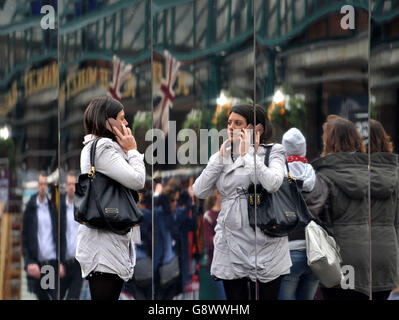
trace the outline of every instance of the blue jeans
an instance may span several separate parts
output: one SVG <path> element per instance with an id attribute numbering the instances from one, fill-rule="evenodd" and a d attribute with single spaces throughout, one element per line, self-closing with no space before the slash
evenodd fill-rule
<path id="1" fill-rule="evenodd" d="M 279 296 L 279 300 L 313 300 L 318 287 L 319 281 L 314 275 L 311 270 L 307 264 L 307 259 L 306 250 L 291 250 L 290 253 L 292 264 L 290 271 L 290 274 L 283 276 L 281 283 Z"/>

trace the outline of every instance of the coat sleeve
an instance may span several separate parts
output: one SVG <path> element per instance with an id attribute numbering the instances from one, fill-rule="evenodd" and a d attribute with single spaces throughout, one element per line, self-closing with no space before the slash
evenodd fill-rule
<path id="1" fill-rule="evenodd" d="M 96 152 L 96 161 L 95 165 L 97 170 L 103 173 L 114 180 L 120 183 L 127 188 L 135 190 L 144 189 L 146 173 L 143 159 L 144 155 L 139 153 L 137 150 L 128 150 L 128 161 L 125 160 L 118 150 L 115 149 L 113 142 L 109 139 L 101 139 L 97 147 L 98 149 L 98 155 Z M 99 147 L 101 142 L 101 148 Z"/>
<path id="2" fill-rule="evenodd" d="M 256 167 L 254 161 L 253 151 L 248 153 L 244 155 L 243 159 L 245 168 L 249 169 L 251 181 L 255 184 L 258 182 L 269 192 L 276 192 L 280 187 L 283 181 L 285 173 L 285 163 L 286 159 L 284 147 L 280 144 L 275 144 L 272 148 L 269 159 L 269 166 L 267 167 L 264 162 L 264 157 L 256 156 Z"/>
<path id="3" fill-rule="evenodd" d="M 195 195 L 196 196 L 201 199 L 205 199 L 213 193 L 216 188 L 216 183 L 222 171 L 223 167 L 223 160 L 219 153 L 219 151 L 211 156 L 208 163 L 206 167 L 202 172 L 200 176 L 197 178 L 192 187 Z"/>
<path id="4" fill-rule="evenodd" d="M 30 232 L 29 228 L 31 228 L 32 224 L 32 216 L 34 213 L 34 207 L 31 202 L 33 201 L 29 201 L 25 210 L 23 214 L 22 235 L 22 251 L 25 264 L 25 271 L 27 267 L 27 265 L 34 263 L 38 263 L 31 255 L 30 245 L 31 245 Z"/>
<path id="5" fill-rule="evenodd" d="M 327 203 L 329 195 L 329 188 L 326 182 L 322 178 L 319 174 L 316 177 L 314 188 L 311 192 L 302 192 L 303 197 L 310 211 L 314 217 L 319 217 L 324 207 Z"/>
<path id="6" fill-rule="evenodd" d="M 67 210 L 65 202 L 66 201 L 65 196 L 61 196 L 60 199 L 59 213 L 60 215 L 60 237 L 59 235 L 60 243 L 60 259 L 61 263 L 64 263 L 66 259 L 67 241 Z M 55 212 L 57 212 L 55 208 Z"/>
<path id="7" fill-rule="evenodd" d="M 320 173 L 316 173 L 316 179 L 314 189 L 310 193 L 303 192 L 302 194 L 307 205 L 316 222 L 325 228 L 327 232 L 331 235 L 333 235 L 331 213 L 330 199 L 331 185 L 331 181 L 327 177 Z"/>

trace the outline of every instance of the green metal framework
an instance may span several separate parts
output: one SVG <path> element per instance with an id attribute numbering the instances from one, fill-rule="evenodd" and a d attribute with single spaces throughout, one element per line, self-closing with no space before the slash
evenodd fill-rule
<path id="1" fill-rule="evenodd" d="M 178 60 L 191 60 L 207 56 L 220 54 L 242 46 L 253 36 L 253 12 L 256 12 L 256 38 L 259 45 L 269 47 L 284 45 L 314 22 L 340 10 L 343 5 L 348 4 L 368 11 L 368 0 L 323 0 L 166 0 L 122 0 L 112 3 L 107 0 L 58 0 L 59 18 L 58 38 L 61 67 L 65 68 L 84 60 L 99 59 L 111 61 L 114 53 L 119 54 L 127 63 L 137 63 L 149 58 L 152 51 L 161 52 L 167 48 Z M 7 45 L 7 56 L 0 64 L 0 86 L 6 85 L 14 75 L 33 63 L 46 59 L 58 57 L 57 30 L 40 30 L 40 15 L 32 13 L 32 3 L 43 5 L 50 1 L 26 0 L 17 0 L 17 7 L 11 24 L 0 29 L 0 36 Z M 372 16 L 374 21 L 381 23 L 389 21 L 399 15 L 399 3 L 394 0 L 374 0 L 372 4 Z M 145 3 L 144 14 L 133 17 L 141 22 L 136 24 L 133 33 L 123 32 L 123 27 L 127 22 L 125 13 L 130 7 L 134 9 Z M 22 42 L 25 48 L 23 57 L 17 54 L 17 47 Z M 35 42 L 35 35 L 41 31 L 40 43 Z M 152 49 L 150 35 L 152 19 Z M 56 34 L 56 38 L 45 34 Z"/>

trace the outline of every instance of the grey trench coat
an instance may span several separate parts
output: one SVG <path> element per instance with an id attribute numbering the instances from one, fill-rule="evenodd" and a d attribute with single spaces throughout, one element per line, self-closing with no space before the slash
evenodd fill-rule
<path id="1" fill-rule="evenodd" d="M 284 274 L 289 274 L 292 265 L 289 252 L 288 237 L 275 238 L 267 236 L 258 229 L 255 237 L 255 232 L 249 224 L 246 197 L 243 193 L 255 178 L 254 148 L 250 147 L 248 153 L 243 157 L 239 156 L 233 164 L 230 153 L 223 157 L 218 152 L 212 155 L 206 167 L 193 185 L 194 194 L 199 198 L 205 199 L 217 189 L 220 193 L 222 198 L 222 204 L 215 229 L 214 246 L 214 254 L 211 267 L 211 275 L 221 279 L 229 280 L 248 277 L 253 281 L 257 280 L 264 283 L 269 282 Z M 264 163 L 266 148 L 261 144 L 256 154 L 256 176 L 265 189 L 272 193 L 278 190 L 282 183 L 284 175 L 285 158 L 285 151 L 283 145 L 275 144 L 271 150 L 268 168 Z"/>

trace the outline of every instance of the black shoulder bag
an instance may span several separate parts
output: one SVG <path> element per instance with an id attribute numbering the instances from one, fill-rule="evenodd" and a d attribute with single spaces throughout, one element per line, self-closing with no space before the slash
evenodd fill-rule
<path id="1" fill-rule="evenodd" d="M 302 181 L 297 180 L 290 175 L 287 160 L 286 165 L 288 177 L 285 177 L 281 186 L 276 192 L 272 193 L 267 192 L 260 183 L 256 185 L 252 184 L 248 187 L 248 196 L 247 194 L 249 222 L 252 228 L 255 230 L 255 201 L 256 203 L 256 224 L 263 233 L 273 237 L 281 237 L 286 236 L 297 227 L 300 221 L 306 224 L 310 221 L 310 214 L 301 193 Z M 267 151 L 265 157 L 265 165 L 269 166 L 269 158 L 272 146 L 267 146 Z"/>
<path id="2" fill-rule="evenodd" d="M 127 188 L 116 181 L 101 173 L 95 171 L 95 162 L 94 164 L 96 146 L 99 139 L 96 139 L 92 144 L 90 151 L 90 156 L 91 172 L 79 175 L 78 180 L 75 186 L 75 207 L 74 217 L 77 222 L 81 223 L 93 228 L 109 230 L 117 234 L 123 235 L 130 231 L 132 227 L 139 224 L 143 219 L 143 215 L 137 205 L 132 192 L 135 192 Z"/>

